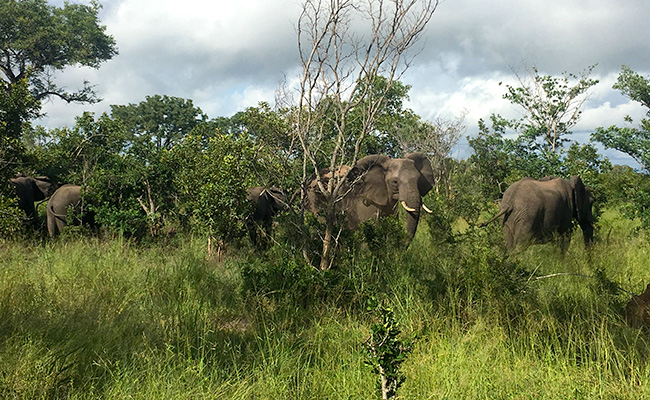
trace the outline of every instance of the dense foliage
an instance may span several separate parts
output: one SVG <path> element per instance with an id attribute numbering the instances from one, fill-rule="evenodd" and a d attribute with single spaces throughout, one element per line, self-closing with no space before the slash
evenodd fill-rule
<path id="1" fill-rule="evenodd" d="M 229 116 L 209 117 L 189 99 L 155 94 L 136 104 L 111 105 L 109 114 L 82 113 L 72 126 L 52 130 L 31 126 L 46 96 L 88 102 L 98 100 L 88 85 L 69 93 L 50 80 L 51 72 L 74 64 L 96 67 L 116 54 L 115 43 L 97 20 L 98 4 L 51 6 L 44 0 L 11 0 L 0 3 L 0 254 L 0 398 L 372 398 L 377 375 L 383 398 L 529 398 L 638 398 L 650 395 L 649 342 L 646 331 L 627 326 L 624 317 L 626 300 L 647 285 L 650 209 L 648 118 L 636 126 L 596 128 L 587 144 L 571 140 L 587 92 L 597 81 L 589 77 L 593 66 L 578 74 L 544 75 L 534 68 L 503 94 L 523 116 L 515 121 L 493 114 L 478 122 L 479 134 L 468 138 L 472 153 L 466 160 L 449 157 L 465 128 L 465 115 L 427 122 L 405 106 L 410 86 L 378 73 L 359 77 L 345 99 L 332 92 L 275 108 L 265 102 Z M 340 213 L 325 221 L 304 211 L 301 189 L 319 166 L 338 166 L 369 154 L 401 155 L 415 151 L 427 153 L 434 171 L 433 188 L 423 201 L 434 213 L 422 216 L 415 239 L 410 241 L 398 217 L 369 221 L 353 232 L 342 228 Z M 535 247 L 507 256 L 498 224 L 477 227 L 496 213 L 498 200 L 509 185 L 522 178 L 579 175 L 595 197 L 596 245 L 589 251 L 574 243 L 566 256 L 550 245 Z M 59 184 L 78 184 L 98 230 L 68 227 L 62 238 L 44 240 L 45 226 L 26 227 L 8 179 L 18 173 L 47 176 Z M 288 197 L 266 247 L 257 248 L 245 238 L 254 211 L 246 190 L 257 186 L 281 188 Z M 614 88 L 650 109 L 650 80 L 624 67 Z M 597 143 L 630 154 L 646 171 L 612 163 L 598 151 Z M 323 269 L 326 235 L 333 248 Z"/>
<path id="2" fill-rule="evenodd" d="M 66 3 L 61 7 L 52 6 L 45 0 L 5 0 L 0 5 L 0 80 L 3 86 L 12 86 L 18 84 L 24 79 L 28 80 L 31 93 L 38 101 L 54 95 L 68 102 L 94 102 L 98 100 L 90 84 L 85 82 L 83 88 L 73 93 L 57 86 L 51 77 L 53 71 L 61 70 L 70 65 L 79 65 L 98 68 L 101 63 L 112 58 L 117 52 L 114 39 L 105 33 L 105 27 L 100 25 L 98 17 L 100 6 L 95 0 L 89 5 Z"/>

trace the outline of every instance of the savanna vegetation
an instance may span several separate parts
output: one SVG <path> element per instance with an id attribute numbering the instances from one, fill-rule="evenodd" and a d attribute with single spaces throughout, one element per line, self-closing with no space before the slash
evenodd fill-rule
<path id="1" fill-rule="evenodd" d="M 381 3 L 382 18 L 369 18 L 371 46 L 357 43 L 347 36 L 347 24 L 363 12 L 378 13 L 343 1 L 336 10 L 305 0 L 298 28 L 303 73 L 299 100 L 253 106 L 229 117 L 209 117 L 189 99 L 155 94 L 136 104 L 112 105 L 109 114 L 80 114 L 72 126 L 51 130 L 32 124 L 45 97 L 88 102 L 98 100 L 87 83 L 77 92 L 65 92 L 49 80 L 51 71 L 70 65 L 96 66 L 117 55 L 117 47 L 97 18 L 99 4 L 51 6 L 44 0 L 11 0 L 0 3 L 0 272 L 0 397 L 10 399 L 272 399 L 465 398 L 636 399 L 650 396 L 650 326 L 624 318 L 626 303 L 650 283 L 650 198 L 648 121 L 621 121 L 621 126 L 595 127 L 589 143 L 578 143 L 571 137 L 586 95 L 596 83 L 590 66 L 578 74 L 546 75 L 533 68 L 503 93 L 523 117 L 514 121 L 493 114 L 480 121 L 465 121 L 463 115 L 428 122 L 404 106 L 410 88 L 398 79 L 413 60 L 407 56 L 436 9 L 436 1 L 415 8 L 407 1 Z M 331 207 L 318 217 L 304 211 L 305 184 L 318 169 L 352 165 L 365 154 L 385 154 L 395 158 L 413 150 L 425 153 L 433 166 L 435 186 L 423 200 L 434 213 L 422 216 L 415 237 L 410 241 L 399 217 L 365 222 L 356 232 L 345 229 L 334 205 L 345 195 L 339 186 L 320 183 Z M 566 254 L 550 243 L 507 254 L 499 224 L 479 225 L 497 213 L 497 201 L 508 186 L 523 177 L 538 177 L 579 175 L 595 197 L 596 230 L 594 247 L 584 248 L 578 229 Z M 85 210 L 94 214 L 94 225 L 75 226 L 72 214 L 62 235 L 48 239 L 44 225 L 45 204 L 40 204 L 37 228 L 27 222 L 8 180 L 17 174 L 44 175 L 59 184 L 81 185 Z M 245 199 L 248 187 L 282 187 L 290 204 L 276 219 L 265 246 L 254 246 L 247 237 L 253 206 Z M 650 80 L 624 66 L 614 88 L 650 109 Z M 473 154 L 462 160 L 449 157 L 468 124 L 478 123 L 479 135 L 467 137 Z M 643 169 L 613 164 L 596 149 L 598 143 L 628 153 Z"/>

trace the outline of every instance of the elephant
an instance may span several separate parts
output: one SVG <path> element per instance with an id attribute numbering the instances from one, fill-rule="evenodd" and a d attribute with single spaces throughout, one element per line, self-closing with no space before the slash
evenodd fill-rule
<path id="1" fill-rule="evenodd" d="M 593 197 L 579 176 L 573 176 L 568 180 L 556 177 L 547 177 L 537 180 L 530 178 L 524 178 L 514 183 L 505 191 L 500 204 L 500 212 L 492 219 L 488 223 L 502 216 L 502 225 L 506 249 L 511 252 L 517 248 L 533 243 L 546 243 L 558 236 L 561 250 L 565 253 L 570 243 L 570 236 L 573 229 L 573 219 L 577 220 L 582 230 L 585 245 L 588 249 L 593 243 L 594 222 L 592 213 Z"/>
<path id="2" fill-rule="evenodd" d="M 410 240 L 415 234 L 420 216 L 420 209 L 430 212 L 422 202 L 422 198 L 433 188 L 434 182 L 433 170 L 429 161 L 425 154 L 417 152 L 407 155 L 403 158 L 392 159 L 385 155 L 369 155 L 358 160 L 352 168 L 344 167 L 334 174 L 335 178 L 346 179 L 341 192 L 345 194 L 337 207 L 344 212 L 347 226 L 354 231 L 362 223 L 372 218 L 376 218 L 398 214 L 398 203 L 407 211 L 406 222 L 406 231 Z M 324 206 L 315 179 L 311 180 L 307 192 L 307 209 L 315 214 Z M 323 170 L 320 175 L 326 181 L 332 178 L 331 171 Z"/>
<path id="3" fill-rule="evenodd" d="M 15 186 L 16 193 L 18 198 L 18 207 L 23 210 L 31 224 L 36 225 L 37 221 L 37 215 L 34 203 L 37 201 L 41 201 L 52 195 L 57 190 L 57 185 L 48 178 L 44 176 L 35 177 L 23 176 L 18 176 L 18 177 L 10 179 L 10 183 Z"/>
<path id="4" fill-rule="evenodd" d="M 650 284 L 648 284 L 644 292 L 639 295 L 633 295 L 626 305 L 624 314 L 625 318 L 629 325 L 636 327 L 650 326 Z"/>
<path id="5" fill-rule="evenodd" d="M 67 223 L 68 213 L 71 207 L 75 212 L 82 212 L 81 223 L 92 224 L 92 213 L 82 211 L 82 203 L 81 186 L 67 184 L 58 188 L 48 201 L 47 208 L 47 223 L 48 235 L 52 237 L 61 232 Z"/>
<path id="6" fill-rule="evenodd" d="M 271 236 L 272 220 L 273 216 L 288 208 L 287 197 L 281 189 L 274 187 L 268 189 L 259 186 L 248 189 L 247 200 L 251 202 L 253 206 L 253 210 L 252 219 L 248 222 L 249 236 L 252 243 L 258 247 L 265 247 L 266 239 Z"/>

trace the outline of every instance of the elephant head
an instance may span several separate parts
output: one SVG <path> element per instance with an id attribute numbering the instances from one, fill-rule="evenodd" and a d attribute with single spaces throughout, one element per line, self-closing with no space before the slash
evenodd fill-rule
<path id="1" fill-rule="evenodd" d="M 15 178 L 10 178 L 10 183 L 15 186 L 17 196 L 19 200 L 18 205 L 26 214 L 30 220 L 35 221 L 36 213 L 34 202 L 43 200 L 52 195 L 57 190 L 57 185 L 48 178 L 43 176 L 37 177 L 20 176 Z"/>
<path id="2" fill-rule="evenodd" d="M 270 237 L 271 233 L 272 219 L 278 213 L 288 208 L 288 204 L 287 197 L 282 189 L 274 187 L 268 189 L 258 186 L 249 189 L 247 193 L 247 200 L 251 202 L 253 206 L 253 211 L 252 220 L 249 225 L 249 234 L 252 242 L 256 245 L 260 245 L 263 241 L 258 236 L 259 231 L 258 226 L 262 227 L 266 237 Z"/>
<path id="3" fill-rule="evenodd" d="M 576 176 L 572 176 L 569 181 L 573 191 L 573 200 L 574 212 L 573 216 L 578 222 L 583 232 L 583 238 L 586 246 L 588 247 L 593 244 L 593 223 L 594 225 L 592 209 L 594 199 L 590 192 L 583 183 L 580 177 Z"/>
<path id="4" fill-rule="evenodd" d="M 287 198 L 285 194 L 281 189 L 274 187 L 267 189 L 260 186 L 248 189 L 247 198 L 254 206 L 254 210 L 253 219 L 257 221 L 264 221 L 269 219 L 281 211 L 285 210 L 287 207 Z"/>
<path id="5" fill-rule="evenodd" d="M 399 203 L 407 212 L 407 221 L 406 228 L 408 235 L 412 238 L 416 231 L 422 205 L 422 199 L 432 188 L 434 184 L 433 172 L 429 159 L 422 153 L 411 153 L 404 158 L 392 159 L 384 155 L 372 155 L 362 158 L 357 162 L 348 175 L 352 190 L 346 202 L 350 225 L 357 225 L 374 216 L 384 216 L 397 213 Z"/>

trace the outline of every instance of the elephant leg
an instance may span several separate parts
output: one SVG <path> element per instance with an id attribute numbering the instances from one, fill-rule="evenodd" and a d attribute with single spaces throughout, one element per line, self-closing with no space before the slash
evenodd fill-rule
<path id="1" fill-rule="evenodd" d="M 48 236 L 51 237 L 55 236 L 57 232 L 56 218 L 48 212 L 47 219 L 47 226 Z"/>
<path id="2" fill-rule="evenodd" d="M 61 218 L 56 217 L 56 229 L 59 234 L 63 231 L 63 229 L 66 225 L 66 220 Z"/>
<path id="3" fill-rule="evenodd" d="M 511 226 L 505 225 L 503 227 L 504 240 L 506 249 L 508 252 L 512 252 L 514 250 L 515 244 L 513 228 Z"/>
<path id="4" fill-rule="evenodd" d="M 504 225 L 504 236 L 506 247 L 509 252 L 513 252 L 518 248 L 523 248 L 527 246 L 536 239 L 534 228 L 535 222 L 525 219 L 518 219 Z"/>
<path id="5" fill-rule="evenodd" d="M 562 254 L 566 254 L 570 245 L 571 237 L 571 232 L 567 232 L 563 233 L 560 233 L 558 239 L 558 243 L 560 250 Z"/>
<path id="6" fill-rule="evenodd" d="M 269 223 L 268 225 L 264 222 L 253 222 L 249 228 L 249 238 L 254 247 L 261 249 L 267 249 L 269 240 L 271 233 L 271 227 Z"/>
<path id="7" fill-rule="evenodd" d="M 258 243 L 257 236 L 258 236 L 257 231 L 257 224 L 253 222 L 248 225 L 248 230 L 249 238 L 254 247 L 258 247 Z"/>

